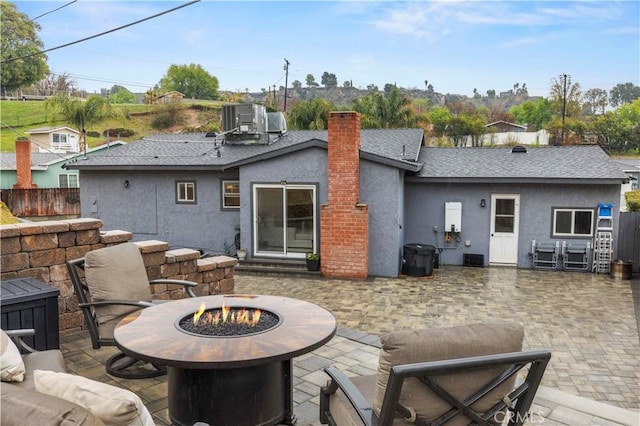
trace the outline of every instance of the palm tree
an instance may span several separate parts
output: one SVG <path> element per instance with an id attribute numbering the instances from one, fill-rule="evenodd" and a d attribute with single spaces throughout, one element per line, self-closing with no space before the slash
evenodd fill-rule
<path id="1" fill-rule="evenodd" d="M 50 108 L 60 113 L 64 120 L 76 127 L 80 130 L 80 150 L 86 154 L 86 127 L 92 125 L 99 123 L 113 116 L 110 104 L 107 99 L 97 95 L 90 96 L 86 101 L 76 98 L 72 98 L 65 94 L 59 94 L 54 97 L 48 99 L 45 106 L 47 110 Z"/>
<path id="2" fill-rule="evenodd" d="M 318 130 L 327 129 L 328 123 L 328 118 L 331 111 L 335 109 L 330 102 L 323 98 L 315 98 L 311 100 L 301 102 L 296 105 L 289 111 L 287 119 L 288 124 L 292 129 L 303 130 Z"/>

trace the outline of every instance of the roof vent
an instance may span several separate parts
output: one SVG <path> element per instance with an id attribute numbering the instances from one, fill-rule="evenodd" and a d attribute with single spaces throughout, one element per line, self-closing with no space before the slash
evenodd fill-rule
<path id="1" fill-rule="evenodd" d="M 527 153 L 527 150 L 525 146 L 519 145 L 518 146 L 514 146 L 511 151 L 511 153 Z"/>
<path id="2" fill-rule="evenodd" d="M 218 135 L 214 132 L 207 132 L 205 136 L 206 137 L 214 137 L 214 138 Z"/>

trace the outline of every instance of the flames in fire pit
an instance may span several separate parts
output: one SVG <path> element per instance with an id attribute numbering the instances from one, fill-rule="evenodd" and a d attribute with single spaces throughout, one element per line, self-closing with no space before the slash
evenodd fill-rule
<path id="1" fill-rule="evenodd" d="M 178 327 L 184 331 L 198 335 L 217 337 L 225 337 L 244 336 L 252 334 L 257 334 L 268 330 L 278 325 L 280 321 L 279 317 L 275 314 L 269 311 L 251 308 L 222 306 L 221 308 L 206 309 L 203 303 L 197 312 L 183 318 L 178 321 Z"/>

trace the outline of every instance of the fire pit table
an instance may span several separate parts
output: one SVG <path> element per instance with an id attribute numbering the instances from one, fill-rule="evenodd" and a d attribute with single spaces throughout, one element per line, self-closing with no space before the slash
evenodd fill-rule
<path id="1" fill-rule="evenodd" d="M 129 315 L 118 324 L 114 332 L 114 338 L 119 348 L 130 356 L 168 367 L 168 403 L 171 420 L 178 425 L 192 425 L 197 422 L 224 426 L 294 424 L 292 358 L 321 347 L 334 336 L 336 329 L 336 318 L 322 307 L 300 300 L 285 297 L 258 295 L 225 295 L 182 299 L 153 306 Z M 215 330 L 218 326 L 237 319 L 246 324 L 221 329 L 219 336 Z"/>

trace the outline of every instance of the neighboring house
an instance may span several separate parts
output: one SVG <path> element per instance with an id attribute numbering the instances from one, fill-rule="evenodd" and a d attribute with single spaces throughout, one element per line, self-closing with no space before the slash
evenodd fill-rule
<path id="1" fill-rule="evenodd" d="M 32 143 L 32 148 L 33 152 L 37 152 L 48 153 L 52 152 L 59 153 L 75 153 L 79 152 L 79 140 L 80 132 L 66 126 L 52 127 L 48 126 L 30 130 L 25 132 L 29 137 Z"/>
<path id="2" fill-rule="evenodd" d="M 497 121 L 485 125 L 486 133 L 480 136 L 480 146 L 511 145 L 549 145 L 549 135 L 547 131 L 543 129 L 536 132 L 527 132 L 527 126 L 503 121 Z M 471 136 L 467 136 L 464 142 L 465 146 L 473 146 Z"/>
<path id="3" fill-rule="evenodd" d="M 222 252 L 233 245 L 236 228 L 240 229 L 241 246 L 248 249 L 248 257 L 304 259 L 305 252 L 320 252 L 323 276 L 397 276 L 401 270 L 405 244 L 419 243 L 437 246 L 442 264 L 462 265 L 465 252 L 483 256 L 483 263 L 531 267 L 531 241 L 591 241 L 598 203 L 612 203 L 617 213 L 621 183 L 628 178 L 598 146 L 547 147 L 513 148 L 424 148 L 422 129 L 361 129 L 358 113 L 333 112 L 329 120 L 329 131 L 292 131 L 255 140 L 202 134 L 156 135 L 68 165 L 69 169 L 80 170 L 82 216 L 103 219 L 106 229 L 126 229 L 134 232 L 134 239 L 158 238 L 171 244 Z"/>
<path id="4" fill-rule="evenodd" d="M 636 158 L 630 159 L 616 159 L 614 160 L 628 177 L 628 181 L 622 185 L 620 204 L 620 211 L 626 211 L 626 203 L 625 194 L 626 192 L 640 189 L 639 183 L 640 177 L 640 157 Z"/>
<path id="5" fill-rule="evenodd" d="M 497 121 L 484 125 L 487 131 L 496 133 L 509 132 L 527 132 L 527 126 L 508 122 L 504 121 Z"/>
<path id="6" fill-rule="evenodd" d="M 164 104 L 176 102 L 180 102 L 184 99 L 185 95 L 177 91 L 171 91 L 159 96 L 158 97 L 156 101 L 157 104 Z"/>
<path id="7" fill-rule="evenodd" d="M 30 187 L 32 183 L 38 188 L 70 188 L 79 187 L 79 174 L 77 170 L 69 170 L 64 167 L 69 161 L 73 161 L 77 157 L 83 158 L 85 154 L 65 154 L 53 153 L 31 152 L 28 141 L 22 141 L 26 142 L 24 150 L 20 149 L 16 143 L 16 153 L 3 152 L 0 156 L 0 189 L 13 189 L 18 182 L 19 155 L 24 155 L 24 164 L 31 164 L 29 183 L 25 182 L 22 187 Z M 125 144 L 120 140 L 91 149 L 87 151 L 87 157 L 101 151 Z"/>

